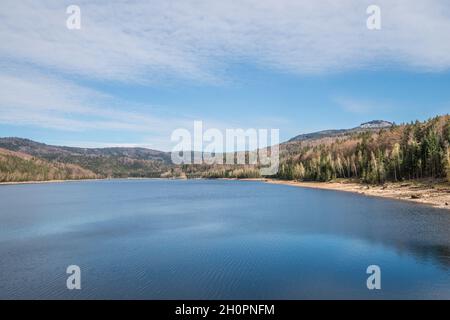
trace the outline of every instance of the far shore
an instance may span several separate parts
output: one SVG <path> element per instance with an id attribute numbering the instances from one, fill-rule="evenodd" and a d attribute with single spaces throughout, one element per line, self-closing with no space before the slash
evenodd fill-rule
<path id="1" fill-rule="evenodd" d="M 32 181 L 18 181 L 4 182 L 0 182 L 0 185 L 12 185 L 31 184 L 39 184 L 56 183 L 75 182 L 90 181 L 109 180 L 107 179 L 98 179 L 95 178 L 91 179 L 77 179 L 57 180 L 52 180 Z"/>
<path id="2" fill-rule="evenodd" d="M 321 189 L 356 193 L 365 196 L 373 196 L 406 201 L 418 203 L 444 209 L 450 210 L 450 184 L 425 183 L 418 181 L 390 182 L 383 185 L 369 185 L 343 180 L 344 181 L 321 182 L 306 182 L 287 180 L 281 180 L 265 178 L 245 178 L 241 179 L 233 178 L 219 178 L 219 180 L 259 181 L 271 184 L 286 185 L 298 187 Z M 1 185 L 38 184 L 91 181 L 116 180 L 187 180 L 183 178 L 136 178 L 130 177 L 128 178 L 82 179 L 64 180 L 29 181 L 7 182 L 0 182 Z"/>
<path id="3" fill-rule="evenodd" d="M 97 181 L 114 180 L 177 180 L 174 178 L 157 178 L 159 177 L 151 178 L 129 177 L 125 178 L 103 178 L 81 179 L 75 179 L 57 180 L 53 180 L 31 181 L 18 181 L 4 182 L 0 182 L 0 185 L 11 185 L 32 184 L 41 184 L 56 183 L 77 182 Z M 184 180 L 182 179 L 177 179 L 180 180 Z"/>

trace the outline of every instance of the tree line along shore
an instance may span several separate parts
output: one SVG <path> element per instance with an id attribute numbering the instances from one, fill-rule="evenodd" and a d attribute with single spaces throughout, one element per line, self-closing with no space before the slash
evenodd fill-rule
<path id="1" fill-rule="evenodd" d="M 348 189 L 350 185 L 372 191 L 358 191 L 372 193 L 379 188 L 379 194 L 387 194 L 391 188 L 407 190 L 407 185 L 416 189 L 409 191 L 411 198 L 424 199 L 434 194 L 444 206 L 450 196 L 446 193 L 449 187 L 450 175 L 450 115 L 443 115 L 421 122 L 417 121 L 375 130 L 361 130 L 336 136 L 298 141 L 290 141 L 280 144 L 280 161 L 278 173 L 268 178 L 282 181 L 304 183 L 321 182 L 330 184 L 337 189 Z M 50 146 L 21 138 L 0 138 L 0 182 L 10 182 L 119 178 L 219 178 L 256 179 L 261 178 L 258 166 L 238 165 L 208 165 L 204 164 L 178 165 L 171 164 L 169 153 L 139 148 L 118 148 L 88 149 Z M 419 194 L 418 190 L 429 190 Z"/>

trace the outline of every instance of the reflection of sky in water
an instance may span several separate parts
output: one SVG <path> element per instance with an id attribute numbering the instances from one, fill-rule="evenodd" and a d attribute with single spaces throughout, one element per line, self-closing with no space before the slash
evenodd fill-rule
<path id="1" fill-rule="evenodd" d="M 450 217 L 447 211 L 434 209 L 420 205 L 337 192 L 265 184 L 257 182 L 135 180 L 129 181 L 105 181 L 52 184 L 0 186 L 0 256 L 0 298 L 17 297 L 177 298 L 450 298 Z M 65 290 L 65 268 L 70 264 L 78 264 L 82 269 L 83 290 L 77 292 Z M 377 263 L 382 269 L 382 291 L 366 290 L 366 267 Z"/>

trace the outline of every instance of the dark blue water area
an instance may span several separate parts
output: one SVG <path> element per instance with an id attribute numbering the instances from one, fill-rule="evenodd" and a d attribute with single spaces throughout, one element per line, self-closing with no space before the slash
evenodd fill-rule
<path id="1" fill-rule="evenodd" d="M 342 192 L 310 189 L 251 181 L 195 180 L 107 180 L 100 181 L 0 186 L 0 299 L 76 299 L 80 298 L 103 299 L 450 299 L 450 215 L 448 211 L 415 204 Z M 66 286 L 66 267 L 77 264 L 81 270 L 81 290 L 68 290 Z M 381 270 L 381 290 L 368 290 L 366 283 L 368 276 L 366 270 L 369 265 L 378 265 Z"/>

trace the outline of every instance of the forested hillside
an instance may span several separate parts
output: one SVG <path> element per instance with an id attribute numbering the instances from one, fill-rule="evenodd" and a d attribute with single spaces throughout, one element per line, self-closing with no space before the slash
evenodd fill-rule
<path id="1" fill-rule="evenodd" d="M 154 150 L 142 148 L 79 148 L 47 145 L 27 139 L 11 137 L 9 138 L 0 138 L 0 148 L 2 148 L 30 155 L 36 158 L 44 160 L 50 163 L 55 163 L 73 164 L 91 171 L 101 178 L 149 177 L 159 177 L 168 170 L 166 166 L 170 166 L 170 153 Z"/>
<path id="2" fill-rule="evenodd" d="M 31 156 L 23 153 L 7 150 L 0 148 L 0 182 L 12 182 L 35 181 L 57 180 L 80 179 L 90 179 L 95 178 L 98 176 L 91 171 L 72 164 L 66 164 L 55 162 L 50 162 L 40 159 Z"/>
<path id="3" fill-rule="evenodd" d="M 346 130 L 330 130 L 298 136 L 280 145 L 280 165 L 278 173 L 273 178 L 290 180 L 327 181 L 339 178 L 344 178 L 366 183 L 380 184 L 386 181 L 397 181 L 428 178 L 441 180 L 450 179 L 450 115 L 445 115 L 423 122 L 395 125 L 385 121 L 372 121 L 355 128 Z M 240 165 L 175 165 L 171 164 L 170 153 L 141 148 L 77 148 L 52 146 L 20 138 L 0 138 L 0 181 L 50 180 L 57 179 L 150 177 L 205 178 L 260 178 L 258 166 Z"/>
<path id="4" fill-rule="evenodd" d="M 282 179 L 297 180 L 327 181 L 337 178 L 352 178 L 369 183 L 382 183 L 386 181 L 397 181 L 407 179 L 436 178 L 450 178 L 450 116 L 446 115 L 423 122 L 418 122 L 381 129 L 377 132 L 363 132 L 350 137 L 311 142 L 289 143 L 285 145 L 283 149 L 280 169 L 277 177 Z"/>

